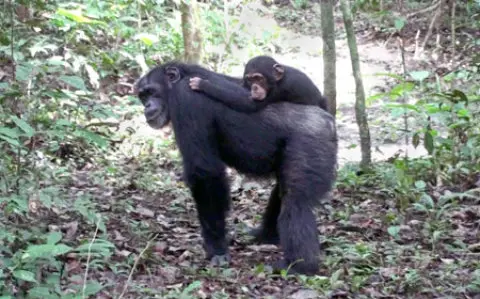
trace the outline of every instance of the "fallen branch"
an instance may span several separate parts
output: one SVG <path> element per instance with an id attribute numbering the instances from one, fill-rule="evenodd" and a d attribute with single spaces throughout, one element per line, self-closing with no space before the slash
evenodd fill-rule
<path id="1" fill-rule="evenodd" d="M 87 129 L 87 128 L 100 126 L 115 127 L 118 129 L 119 125 L 119 123 L 113 122 L 95 122 L 93 123 L 88 124 L 84 126 L 83 125 L 83 129 Z"/>
<path id="2" fill-rule="evenodd" d="M 133 274 L 140 260 L 143 256 L 147 249 L 151 247 L 150 246 L 153 240 L 154 240 L 157 238 L 158 234 L 153 237 L 153 238 L 149 240 L 144 248 L 140 253 L 135 260 L 134 265 L 133 265 L 123 289 L 121 294 L 120 295 L 117 299 L 122 299 L 125 294 L 132 279 Z"/>
<path id="3" fill-rule="evenodd" d="M 431 6 L 425 8 L 409 14 L 407 14 L 407 19 L 411 18 L 417 15 L 428 13 L 432 11 L 436 10 L 443 0 L 437 0 L 433 2 Z"/>
<path id="4" fill-rule="evenodd" d="M 443 13 L 443 11 L 445 0 L 439 0 L 437 5 L 436 6 L 436 10 L 434 15 L 429 25 L 429 27 L 426 35 L 424 39 L 421 47 L 418 53 L 417 51 L 413 56 L 418 57 L 421 51 L 422 53 L 426 46 L 428 41 L 432 35 L 433 29 L 436 25 L 440 17 Z M 437 43 L 439 43 L 438 38 L 437 39 Z"/>
<path id="5" fill-rule="evenodd" d="M 95 231 L 92 239 L 90 243 L 89 243 L 87 256 L 86 267 L 84 274 L 84 277 L 82 291 L 82 298 L 87 298 L 86 295 L 87 282 L 89 269 L 90 262 L 91 256 L 91 249 L 95 241 L 98 234 L 100 220 L 97 221 L 97 222 Z"/>
<path id="6" fill-rule="evenodd" d="M 456 28 L 455 24 L 456 6 L 456 0 L 452 0 L 451 17 L 451 38 L 452 54 L 451 59 L 453 60 L 455 56 L 456 48 Z"/>
<path id="7" fill-rule="evenodd" d="M 427 43 L 433 31 L 434 25 L 435 27 L 436 22 L 439 18 L 441 16 L 442 12 L 443 5 L 439 5 L 429 25 L 429 27 L 426 35 L 422 44 L 422 49 L 425 49 Z M 440 0 L 440 2 L 443 2 L 443 0 Z"/>

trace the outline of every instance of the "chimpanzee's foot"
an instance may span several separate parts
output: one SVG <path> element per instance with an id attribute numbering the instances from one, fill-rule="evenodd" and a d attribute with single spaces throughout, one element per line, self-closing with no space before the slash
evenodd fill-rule
<path id="1" fill-rule="evenodd" d="M 210 266 L 215 267 L 229 266 L 228 265 L 231 260 L 231 256 L 227 253 L 223 255 L 214 255 L 210 260 Z"/>
<path id="2" fill-rule="evenodd" d="M 207 261 L 208 260 L 210 260 L 210 265 L 213 266 L 222 266 L 226 264 L 228 265 L 231 259 L 229 252 L 226 239 L 225 241 L 215 243 L 211 242 L 205 242 L 203 243 L 203 247 L 205 251 Z"/>
<path id="3" fill-rule="evenodd" d="M 273 272 L 274 273 L 278 274 L 283 270 L 287 270 L 287 274 L 297 274 L 310 275 L 314 275 L 318 274 L 319 270 L 319 265 L 317 264 L 308 264 L 304 262 L 300 261 L 299 261 L 295 263 L 288 264 L 285 259 L 284 259 L 274 262 L 272 266 Z"/>
<path id="4" fill-rule="evenodd" d="M 277 231 L 271 232 L 267 230 L 262 227 L 257 227 L 259 228 L 253 228 L 249 230 L 248 234 L 254 238 L 254 243 L 263 244 L 267 244 L 278 245 L 280 244 L 280 240 Z"/>

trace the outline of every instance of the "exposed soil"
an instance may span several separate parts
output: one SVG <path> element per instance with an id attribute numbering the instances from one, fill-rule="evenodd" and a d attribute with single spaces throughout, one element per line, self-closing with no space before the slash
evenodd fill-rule
<path id="1" fill-rule="evenodd" d="M 457 242 L 478 247 L 480 211 L 472 201 L 444 213 L 441 222 L 413 209 L 398 217 L 398 198 L 382 191 L 375 191 L 375 183 L 368 189 L 361 189 L 351 192 L 339 187 L 318 211 L 319 227 L 324 254 L 321 275 L 310 279 L 295 277 L 284 278 L 262 272 L 262 266 L 282 256 L 279 248 L 272 246 L 256 246 L 250 244 L 245 234 L 245 225 L 256 226 L 271 189 L 268 183 L 232 174 L 233 207 L 229 220 L 232 238 L 231 246 L 232 262 L 227 269 L 206 268 L 194 205 L 187 190 L 176 183 L 181 169 L 179 164 L 165 164 L 172 159 L 161 154 L 159 168 L 151 172 L 158 173 L 152 180 L 173 180 L 172 185 L 166 184 L 162 192 L 120 191 L 119 187 L 105 205 L 112 210 L 122 210 L 126 202 L 131 207 L 127 214 L 113 213 L 108 226 L 119 251 L 127 255 L 140 252 L 139 244 L 145 244 L 147 235 L 153 232 L 158 234 L 153 247 L 139 265 L 130 283 L 129 298 L 147 298 L 147 290 L 162 290 L 163 294 L 178 287 L 183 288 L 195 281 L 201 281 L 202 286 L 192 293 L 201 298 L 457 298 L 458 293 L 474 294 L 467 286 L 472 281 L 479 256 L 458 249 Z M 348 49 L 343 33 L 337 40 L 337 78 L 338 134 L 340 138 L 340 163 L 360 160 L 360 150 L 350 146 L 358 143 L 358 131 L 353 110 L 355 86 L 352 75 Z M 323 77 L 322 38 L 297 33 L 292 29 L 280 28 L 279 52 L 274 55 L 279 61 L 302 69 L 321 87 Z M 390 84 L 384 77 L 374 75 L 377 73 L 399 73 L 401 64 L 399 53 L 395 47 L 385 47 L 382 40 L 368 40 L 359 32 L 358 38 L 364 84 L 367 95 L 375 94 Z M 368 108 L 375 159 L 385 159 L 405 148 L 400 137 L 392 139 L 382 104 L 379 100 Z M 244 10 L 243 20 L 258 34 L 279 28 L 272 13 L 264 9 L 261 17 L 256 10 Z M 155 132 L 143 125 L 143 119 L 140 115 L 134 122 L 140 129 L 132 138 L 140 140 L 153 134 L 163 136 L 171 134 L 169 129 Z M 387 232 L 391 229 L 389 221 L 396 217 L 402 218 L 402 225 L 396 227 L 398 234 L 395 238 Z M 132 174 L 144 171 L 144 165 L 124 166 L 127 177 L 133 181 Z M 236 50 L 233 55 L 240 61 L 246 61 L 252 54 L 244 50 Z M 424 154 L 422 148 L 416 149 L 409 147 L 408 152 L 410 157 Z M 115 293 L 124 288 L 126 276 L 120 281 L 116 280 Z M 434 245 L 431 240 L 433 231 L 442 232 L 440 238 Z M 242 73 L 244 66 L 240 64 L 230 72 L 234 75 Z M 132 235 L 132 222 L 143 225 Z M 179 298 L 179 293 L 171 293 L 172 298 Z M 415 67 L 409 56 L 409 66 Z"/>
<path id="2" fill-rule="evenodd" d="M 311 77 L 318 86 L 323 87 L 323 70 L 322 41 L 320 29 L 307 21 L 297 23 L 285 21 L 279 22 L 294 27 L 290 28 L 279 27 L 279 23 L 275 18 L 275 10 L 267 10 L 259 5 L 253 5 L 251 10 L 244 8 L 241 20 L 246 24 L 247 28 L 255 28 L 256 35 L 260 35 L 264 32 L 278 32 L 278 52 L 273 55 L 279 62 L 299 68 Z M 358 162 L 361 157 L 360 153 L 358 129 L 355 119 L 354 105 L 355 101 L 355 85 L 352 73 L 350 55 L 341 18 L 336 21 L 337 33 L 336 47 L 337 53 L 337 105 L 338 109 L 337 122 L 338 135 L 340 139 L 339 148 L 339 161 L 341 165 L 348 161 Z M 399 50 L 391 44 L 396 42 L 385 43 L 385 39 L 377 40 L 369 38 L 372 33 L 367 30 L 357 32 L 358 49 L 361 60 L 361 69 L 365 91 L 367 97 L 380 93 L 392 80 L 387 79 L 388 77 L 376 74 L 395 73 L 401 73 L 401 59 Z M 383 107 L 384 102 L 379 100 L 368 107 L 369 122 L 371 134 L 373 152 L 371 157 L 375 160 L 385 160 L 398 152 L 408 150 L 409 157 L 418 157 L 426 153 L 422 147 L 415 148 L 404 145 L 404 139 L 399 136 L 392 136 L 387 126 L 391 125 L 391 120 L 385 120 L 387 112 Z M 233 55 L 240 61 L 247 61 L 252 55 L 246 50 L 236 50 Z M 313 9 L 309 19 L 319 24 L 319 16 L 318 9 Z M 232 69 L 232 74 L 241 74 L 243 70 L 243 63 Z M 300 33 L 306 23 L 309 24 L 309 35 Z M 407 57 L 409 65 L 415 70 L 411 55 Z M 262 14 L 258 14 L 258 10 L 262 10 Z"/>
<path id="3" fill-rule="evenodd" d="M 480 298 L 480 258 L 480 206 L 473 198 L 454 203 L 444 210 L 432 207 L 424 213 L 410 207 L 400 213 L 402 197 L 393 190 L 383 190 L 375 181 L 351 191 L 340 184 L 317 211 L 323 254 L 321 275 L 313 277 L 271 275 L 263 265 L 282 257 L 279 247 L 251 245 L 245 233 L 246 225 L 257 226 L 271 189 L 270 182 L 246 178 L 231 172 L 233 205 L 229 218 L 232 262 L 228 268 L 210 268 L 205 260 L 195 206 L 190 194 L 180 178 L 182 167 L 177 152 L 169 146 L 159 146 L 171 133 L 169 129 L 158 131 L 149 128 L 140 115 L 121 125 L 120 131 L 132 126 L 136 132 L 109 157 L 112 162 L 108 169 L 88 164 L 73 176 L 71 185 L 65 189 L 73 204 L 88 194 L 106 220 L 107 234 L 107 239 L 115 245 L 112 258 L 90 263 L 89 277 L 102 282 L 107 287 L 94 298 L 117 298 L 125 290 L 124 298 L 416 298 Z M 253 10 L 244 9 L 242 20 L 257 33 L 279 30 L 278 53 L 274 54 L 277 60 L 304 70 L 321 87 L 323 75 L 322 42 L 318 28 L 311 24 L 308 28 L 310 35 L 304 35 L 304 22 L 280 21 L 290 28 L 279 28 L 274 16 L 275 10 L 253 4 Z M 337 124 L 340 144 L 339 163 L 361 160 L 359 147 L 351 147 L 359 140 L 353 107 L 355 89 L 348 50 L 341 23 L 338 21 L 337 58 L 337 97 L 338 109 Z M 375 73 L 399 73 L 401 64 L 399 52 L 393 45 L 384 46 L 384 40 L 368 39 L 369 31 L 357 34 L 365 90 L 368 96 L 375 94 L 392 83 Z M 379 101 L 368 107 L 374 159 L 382 160 L 405 148 L 402 136 L 392 136 L 383 103 Z M 39 223 L 48 223 L 50 228 L 62 228 L 71 242 L 90 242 L 96 228 L 71 216 L 66 205 L 51 210 Z M 82 286 L 86 263 L 75 256 L 69 256 L 63 274 L 67 282 Z M 233 55 L 244 62 L 253 55 L 246 50 L 235 50 Z M 423 148 L 408 148 L 409 157 L 424 155 Z M 243 64 L 230 70 L 233 75 L 242 74 Z M 139 151 L 138 147 L 149 148 L 148 158 Z M 415 70 L 415 64 L 409 53 L 408 66 Z M 157 137 L 155 145 L 147 144 L 153 135 Z M 308 20 L 319 20 L 318 16 L 304 16 Z M 131 270 L 140 255 L 139 263 Z M 432 194 L 436 201 L 440 195 Z M 191 284 L 192 291 L 185 290 Z"/>

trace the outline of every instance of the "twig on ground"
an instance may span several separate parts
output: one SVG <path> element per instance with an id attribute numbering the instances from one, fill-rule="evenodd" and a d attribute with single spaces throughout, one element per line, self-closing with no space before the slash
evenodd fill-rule
<path id="1" fill-rule="evenodd" d="M 407 19 L 411 18 L 417 15 L 422 14 L 428 13 L 438 8 L 438 7 L 443 0 L 438 0 L 431 3 L 433 4 L 423 9 L 421 9 L 417 11 L 411 13 L 407 15 Z"/>
<path id="2" fill-rule="evenodd" d="M 452 0 L 451 17 L 451 42 L 452 52 L 451 59 L 453 62 L 456 52 L 455 54 L 456 46 L 456 32 L 455 34 L 456 28 L 455 22 L 456 8 L 456 0 Z"/>
<path id="3" fill-rule="evenodd" d="M 431 36 L 432 35 L 433 29 L 437 24 L 437 22 L 442 14 L 444 5 L 443 5 L 445 0 L 440 0 L 439 3 L 439 4 L 433 17 L 429 25 L 429 27 L 426 35 L 422 44 L 421 51 L 423 51 L 426 47 L 427 43 Z"/>
<path id="4" fill-rule="evenodd" d="M 145 252 L 150 246 L 151 242 L 157 238 L 158 234 L 156 234 L 153 238 L 149 240 L 144 248 L 135 260 L 134 265 L 133 265 L 123 289 L 121 294 L 120 295 L 117 299 L 122 299 L 127 290 L 129 284 L 132 278 L 134 272 L 138 264 L 138 263 Z"/>
<path id="5" fill-rule="evenodd" d="M 98 222 L 97 220 L 96 229 L 94 235 L 89 245 L 88 249 L 86 267 L 84 277 L 82 292 L 82 298 L 86 298 L 85 294 L 86 290 L 89 267 L 89 264 L 91 256 L 91 249 L 98 233 L 99 228 L 99 224 L 100 220 Z"/>
<path id="6" fill-rule="evenodd" d="M 83 129 L 86 129 L 90 127 L 103 126 L 112 127 L 116 127 L 118 130 L 119 124 L 118 122 L 93 122 L 95 123 L 90 123 L 84 126 Z"/>

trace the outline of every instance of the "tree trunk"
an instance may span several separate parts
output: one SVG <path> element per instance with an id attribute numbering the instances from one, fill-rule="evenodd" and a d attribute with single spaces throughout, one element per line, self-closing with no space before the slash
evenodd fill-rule
<path id="1" fill-rule="evenodd" d="M 353 75 L 355 80 L 356 88 L 356 94 L 355 111 L 357 124 L 359 128 L 360 140 L 362 156 L 361 162 L 361 166 L 364 170 L 370 168 L 371 164 L 371 144 L 369 128 L 367 118 L 365 100 L 365 95 L 360 68 L 359 56 L 353 26 L 353 22 L 350 8 L 347 0 L 340 0 L 341 6 L 349 48 L 351 58 Z"/>
<path id="2" fill-rule="evenodd" d="M 197 64 L 201 62 L 202 56 L 202 39 L 200 25 L 200 20 L 198 16 L 198 8 L 196 0 L 182 0 L 180 8 L 181 12 L 182 30 L 183 37 L 184 41 L 184 61 L 187 63 L 193 63 Z"/>
<path id="3" fill-rule="evenodd" d="M 334 0 L 321 0 L 321 22 L 323 45 L 323 54 L 324 72 L 323 70 L 324 77 L 323 84 L 324 94 L 328 101 L 328 110 L 335 118 L 336 114 L 336 57 L 335 36 L 334 13 Z"/>

